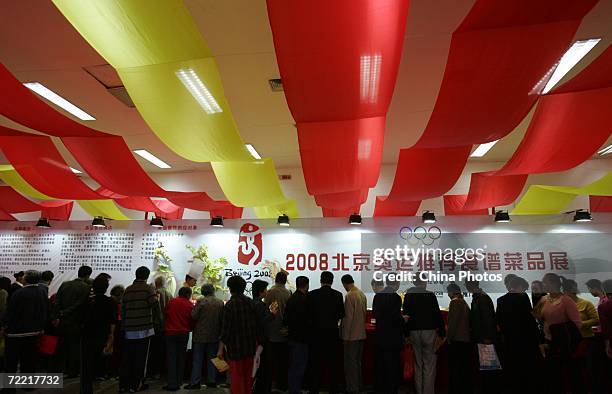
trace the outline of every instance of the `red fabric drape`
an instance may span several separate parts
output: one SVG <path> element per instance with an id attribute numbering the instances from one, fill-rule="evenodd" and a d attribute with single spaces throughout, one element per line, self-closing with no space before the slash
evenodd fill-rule
<path id="1" fill-rule="evenodd" d="M 322 208 L 323 217 L 345 217 L 347 218 L 347 220 L 350 215 L 359 213 L 360 208 L 360 204 L 352 207 L 344 209 Z"/>
<path id="2" fill-rule="evenodd" d="M 205 193 L 191 193 L 191 195 L 186 195 L 179 197 L 169 198 L 169 201 L 176 205 L 189 209 L 200 211 L 209 211 L 212 218 L 213 217 L 219 216 L 230 219 L 242 218 L 243 208 L 234 206 L 234 205 L 227 201 L 216 201 L 212 199 Z"/>
<path id="3" fill-rule="evenodd" d="M 444 195 L 443 199 L 444 203 L 444 209 L 445 215 L 451 216 L 452 215 L 488 215 L 488 209 L 468 210 L 464 209 L 466 200 L 467 200 L 467 195 Z"/>
<path id="4" fill-rule="evenodd" d="M 242 217 L 243 209 L 242 207 L 238 207 L 233 205 L 227 201 L 221 201 L 215 208 L 210 210 L 210 217 L 221 217 L 229 219 L 239 219 Z"/>
<path id="5" fill-rule="evenodd" d="M 0 209 L 0 221 L 15 221 L 18 220 L 8 213 Z"/>
<path id="6" fill-rule="evenodd" d="M 590 158 L 609 137 L 612 131 L 612 118 L 609 114 L 609 108 L 612 101 L 612 79 L 608 70 L 612 70 L 612 47 L 608 47 L 604 52 L 580 73 L 567 83 L 541 99 L 523 140 L 511 158 L 499 171 L 477 174 L 473 174 L 467 205 L 472 208 L 483 208 L 510 204 L 520 193 L 527 178 L 527 174 L 543 173 L 564 171 L 574 167 Z"/>
<path id="7" fill-rule="evenodd" d="M 409 150 L 401 150 L 395 180 L 388 198 L 394 199 L 399 196 L 406 201 L 416 201 L 441 195 L 450 189 L 459 176 L 466 162 L 472 145 L 496 140 L 510 133 L 524 117 L 538 98 L 537 92 L 531 92 L 539 80 L 560 57 L 569 45 L 584 15 L 595 5 L 598 1 L 558 0 L 531 1 L 477 0 L 470 12 L 452 36 L 446 69 L 435 106 L 426 128 L 416 145 Z M 456 157 L 447 159 L 445 165 L 430 159 L 424 162 L 422 153 L 424 148 L 430 148 L 429 156 L 438 158 L 446 155 L 441 149 L 454 149 Z M 419 182 L 417 176 L 411 173 L 429 166 L 427 183 Z M 439 182 L 440 186 L 435 188 L 429 184 Z"/>
<path id="8" fill-rule="evenodd" d="M 166 200 L 152 200 L 147 197 L 122 197 L 113 199 L 119 205 L 127 209 L 153 213 L 158 217 L 171 220 L 182 219 L 184 208 L 177 206 Z"/>
<path id="9" fill-rule="evenodd" d="M 0 186 L 0 210 L 1 210 L 7 213 L 21 213 L 41 211 L 41 217 L 53 220 L 68 220 L 72 209 L 73 203 L 69 201 L 44 201 L 37 203 L 26 198 L 17 192 L 9 186 Z"/>
<path id="10" fill-rule="evenodd" d="M 408 6 L 408 0 L 301 0 L 289 2 L 284 0 L 267 0 L 268 12 L 276 53 L 286 98 L 297 125 L 303 171 L 309 193 L 317 197 L 317 203 L 331 213 L 338 209 L 354 211 L 359 202 L 354 196 L 375 185 L 379 176 L 386 114 L 395 84 L 402 49 Z M 321 195 L 332 195 L 333 205 L 326 204 L 331 199 Z"/>
<path id="11" fill-rule="evenodd" d="M 353 209 L 360 206 L 367 200 L 368 193 L 368 189 L 359 190 L 339 193 L 318 195 L 315 196 L 315 200 L 318 205 L 329 209 L 338 210 Z M 359 208 L 358 210 L 351 213 L 359 212 Z"/>
<path id="12" fill-rule="evenodd" d="M 590 210 L 592 212 L 612 212 L 612 197 L 608 196 L 589 196 Z"/>
<path id="13" fill-rule="evenodd" d="M 376 199 L 374 214 L 373 217 L 390 216 L 414 216 L 417 212 L 422 201 L 402 202 L 404 201 L 391 201 L 384 196 L 377 196 Z"/>

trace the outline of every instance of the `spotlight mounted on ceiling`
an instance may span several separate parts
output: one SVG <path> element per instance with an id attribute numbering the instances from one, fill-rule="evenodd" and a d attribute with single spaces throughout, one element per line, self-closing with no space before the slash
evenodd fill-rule
<path id="1" fill-rule="evenodd" d="M 92 222 L 92 226 L 96 228 L 106 228 L 106 226 L 104 218 L 102 216 L 98 216 L 94 218 Z"/>
<path id="2" fill-rule="evenodd" d="M 156 216 L 152 218 L 150 222 L 150 226 L 157 228 L 163 228 L 164 226 L 162 218 Z"/>
<path id="3" fill-rule="evenodd" d="M 224 227 L 223 217 L 219 216 L 218 216 L 211 218 L 211 220 L 210 225 L 213 227 Z"/>
<path id="4" fill-rule="evenodd" d="M 42 218 L 41 216 L 37 222 L 36 227 L 41 228 L 51 228 L 51 226 L 47 218 Z"/>
<path id="5" fill-rule="evenodd" d="M 588 222 L 592 221 L 592 217 L 591 213 L 587 210 L 583 209 L 577 209 L 573 218 L 574 223 L 575 222 Z"/>
<path id="6" fill-rule="evenodd" d="M 496 223 L 506 223 L 511 221 L 509 214 L 507 211 L 496 211 L 495 215 L 495 219 L 494 219 Z"/>
<path id="7" fill-rule="evenodd" d="M 349 224 L 352 225 L 361 225 L 362 223 L 362 218 L 360 214 L 356 213 L 349 216 Z"/>
<path id="8" fill-rule="evenodd" d="M 290 226 L 290 218 L 285 214 L 283 214 L 279 216 L 277 220 L 277 224 L 281 226 Z"/>
<path id="9" fill-rule="evenodd" d="M 434 223 L 436 222 L 436 218 L 434 212 L 430 212 L 429 209 L 422 214 L 422 222 L 425 223 L 429 224 Z"/>

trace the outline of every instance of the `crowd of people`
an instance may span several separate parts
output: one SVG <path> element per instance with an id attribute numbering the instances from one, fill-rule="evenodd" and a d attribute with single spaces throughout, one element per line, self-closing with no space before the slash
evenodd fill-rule
<path id="1" fill-rule="evenodd" d="M 269 393 L 275 390 L 298 394 L 305 390 L 315 394 L 325 387 L 328 392 L 358 393 L 364 391 L 363 364 L 368 321 L 368 300 L 349 273 L 340 277 L 346 295 L 332 288 L 334 273 L 321 272 L 319 287 L 311 290 L 308 277 L 297 276 L 294 293 L 287 288 L 287 273 L 279 271 L 272 286 L 260 279 L 252 283 L 252 298 L 245 294 L 247 283 L 240 275 L 227 279 L 230 299 L 223 303 L 212 284 L 202 285 L 199 298 L 192 295 L 196 280 L 188 276 L 175 298 L 165 287 L 164 277 L 157 277 L 149 284 L 150 270 L 144 266 L 137 269 L 131 286 L 114 286 L 108 293 L 111 276 L 103 272 L 92 279 L 92 268 L 81 266 L 77 278 L 62 283 L 55 295 L 48 292 L 54 273 L 31 271 L 15 273 L 15 282 L 0 277 L 0 313 L 2 317 L 2 337 L 5 342 L 3 372 L 63 372 L 66 377 L 80 377 L 80 392 L 92 394 L 95 380 L 118 377 L 120 392 L 146 391 L 148 379 L 166 377 L 165 390 L 214 388 L 224 380 L 219 370 L 227 362 L 231 393 Z M 612 358 L 612 281 L 589 280 L 586 284 L 591 294 L 598 298 L 598 306 L 578 296 L 578 283 L 549 272 L 541 281 L 531 282 L 531 297 L 527 294 L 530 284 L 512 273 L 504 277 L 508 293 L 497 299 L 497 306 L 476 281 L 467 281 L 464 286 L 472 298 L 469 306 L 459 285 L 451 282 L 446 288 L 450 302 L 447 316 L 443 315 L 436 295 L 427 289 L 427 283 L 418 279 L 402 294 L 399 283 L 391 280 L 385 283 L 373 281 L 372 321 L 374 329 L 374 388 L 377 393 L 398 393 L 406 362 L 414 362 L 413 385 L 417 394 L 434 394 L 439 350 L 448 349 L 449 393 L 564 393 L 567 386 L 574 393 L 609 393 Z M 478 348 L 487 345 L 501 361 L 501 369 L 481 369 Z M 191 335 L 191 376 L 185 384 L 186 357 Z M 44 343 L 49 344 L 51 338 L 59 338 L 44 358 L 40 353 Z M 410 361 L 401 356 L 408 345 L 412 351 Z"/>

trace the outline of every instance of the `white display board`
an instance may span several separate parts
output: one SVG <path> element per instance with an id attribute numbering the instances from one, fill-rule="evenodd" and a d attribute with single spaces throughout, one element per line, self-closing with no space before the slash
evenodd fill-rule
<path id="1" fill-rule="evenodd" d="M 441 217 L 435 225 L 423 225 L 418 218 L 388 218 L 364 219 L 362 226 L 350 226 L 345 218 L 292 220 L 290 227 L 282 227 L 270 220 L 226 220 L 224 229 L 211 227 L 208 220 L 167 221 L 164 229 L 154 229 L 145 221 L 110 222 L 107 229 L 94 229 L 89 222 L 52 222 L 52 229 L 37 229 L 34 222 L 0 222 L 0 274 L 11 278 L 14 272 L 27 269 L 50 270 L 57 274 L 50 291 L 55 291 L 63 281 L 74 278 L 79 265 L 90 265 L 96 274 L 106 272 L 112 276 L 112 284 L 131 284 L 136 267 L 143 265 L 155 269 L 154 250 L 161 244 L 172 260 L 171 267 L 180 286 L 187 272 L 194 272 L 192 255 L 186 246 L 208 245 L 210 258 L 226 257 L 229 262 L 223 276 L 241 275 L 250 283 L 257 278 L 273 282 L 267 266 L 271 260 L 288 271 L 291 283 L 299 274 L 310 277 L 312 289 L 319 286 L 319 275 L 324 269 L 335 273 L 334 287 L 342 291 L 340 276 L 349 273 L 372 300 L 370 281 L 375 272 L 390 273 L 429 271 L 433 273 L 429 288 L 437 292 L 441 306 L 448 305 L 444 292 L 449 276 L 462 270 L 457 254 L 451 258 L 420 258 L 416 261 L 387 259 L 381 264 L 375 264 L 376 249 L 385 250 L 407 247 L 414 249 L 483 249 L 485 256 L 484 260 L 463 262 L 475 273 L 499 274 L 500 279 L 510 271 L 530 281 L 541 278 L 548 271 L 576 279 L 580 287 L 590 278 L 612 279 L 612 241 L 612 215 L 598 215 L 593 223 L 574 224 L 565 216 L 515 219 L 511 224 L 495 224 L 490 217 Z M 487 280 L 481 284 L 494 298 L 506 291 L 499 280 Z M 405 290 L 411 284 L 403 282 L 400 290 Z"/>

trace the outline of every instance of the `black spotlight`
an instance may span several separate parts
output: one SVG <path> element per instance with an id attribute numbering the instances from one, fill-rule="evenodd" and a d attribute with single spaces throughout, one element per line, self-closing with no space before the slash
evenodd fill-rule
<path id="1" fill-rule="evenodd" d="M 157 228 L 163 228 L 164 226 L 162 218 L 156 216 L 150 220 L 150 226 Z"/>
<path id="2" fill-rule="evenodd" d="M 281 226 L 289 226 L 290 224 L 290 218 L 285 214 L 281 215 L 280 215 L 277 220 L 277 224 Z"/>
<path id="3" fill-rule="evenodd" d="M 103 217 L 99 216 L 97 217 L 95 217 L 92 222 L 92 226 L 98 228 L 106 228 L 106 225 Z"/>
<path id="4" fill-rule="evenodd" d="M 495 214 L 495 222 L 500 223 L 506 223 L 511 221 L 511 220 L 507 211 L 497 211 Z"/>
<path id="5" fill-rule="evenodd" d="M 575 210 L 575 214 L 573 220 L 575 222 L 588 222 L 592 221 L 592 216 L 590 212 L 586 210 L 582 209 Z"/>
<path id="6" fill-rule="evenodd" d="M 41 228 L 51 228 L 51 226 L 47 218 L 40 218 L 37 222 L 36 227 Z"/>
<path id="7" fill-rule="evenodd" d="M 362 223 L 362 218 L 360 214 L 351 214 L 349 218 L 349 224 L 354 225 L 361 225 Z"/>
<path id="8" fill-rule="evenodd" d="M 429 211 L 425 211 L 422 215 L 422 222 L 425 223 L 434 223 L 436 222 L 436 218 L 434 213 Z"/>
<path id="9" fill-rule="evenodd" d="M 213 227 L 224 227 L 223 218 L 224 217 L 218 216 L 211 218 L 211 223 L 209 224 Z"/>

